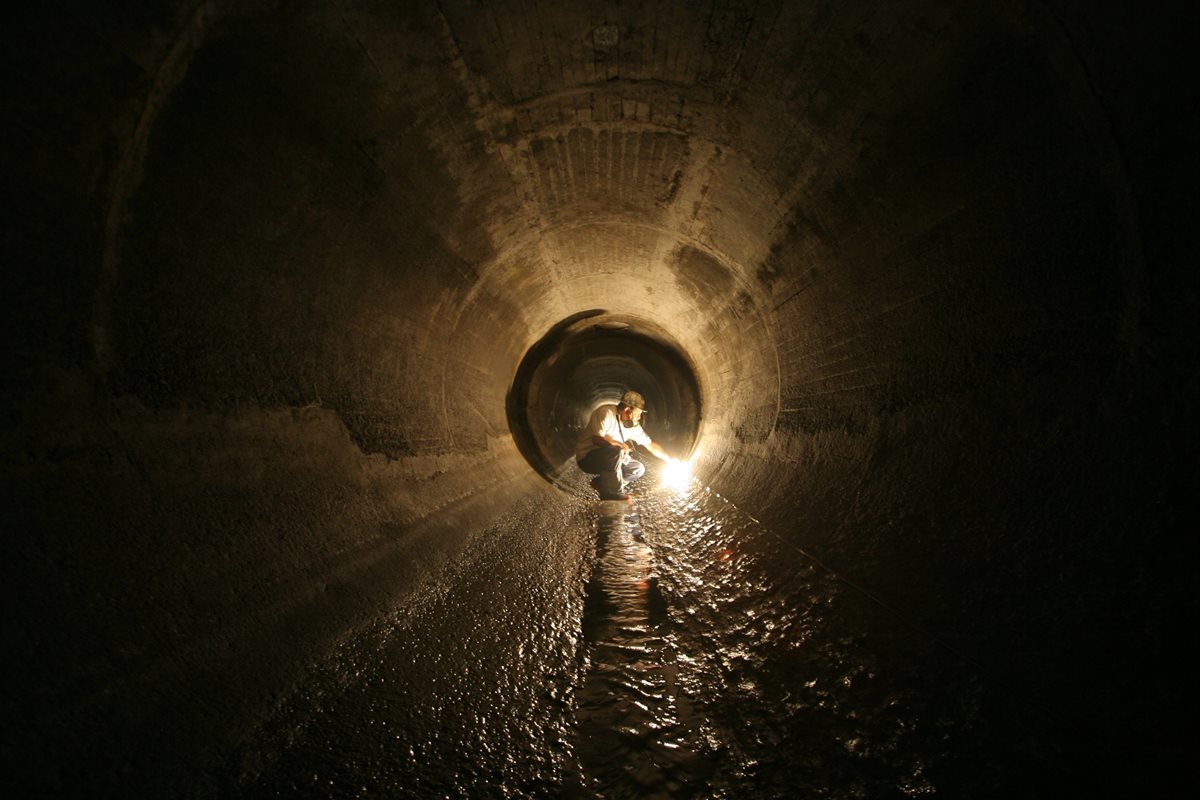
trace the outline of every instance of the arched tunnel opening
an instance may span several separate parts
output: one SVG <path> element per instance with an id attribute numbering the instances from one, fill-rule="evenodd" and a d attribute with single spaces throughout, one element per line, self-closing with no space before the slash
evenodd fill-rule
<path id="1" fill-rule="evenodd" d="M 6 797 L 901 797 L 1187 796 L 1196 790 L 1191 653 L 1196 627 L 1197 278 L 1190 165 L 1196 137 L 1183 81 L 1196 50 L 1171 10 L 1071 0 L 940 3 L 713 2 L 295 2 L 167 1 L 141 6 L 103 2 L 30 9 L 6 26 L 4 343 L 5 683 L 0 792 Z M 572 457 L 583 420 L 630 388 L 646 396 L 645 432 L 693 469 L 688 481 L 665 483 L 652 455 L 629 503 L 600 502 Z"/>
<path id="2" fill-rule="evenodd" d="M 655 325 L 643 320 L 627 319 L 601 310 L 587 310 L 557 324 L 523 356 L 507 398 L 508 421 L 515 443 L 530 465 L 548 481 L 568 483 L 577 441 L 591 413 L 601 404 L 617 404 L 625 391 L 632 389 L 645 396 L 653 421 L 642 424 L 663 447 L 685 458 L 691 455 L 700 425 L 702 407 L 697 375 L 686 353 Z"/>

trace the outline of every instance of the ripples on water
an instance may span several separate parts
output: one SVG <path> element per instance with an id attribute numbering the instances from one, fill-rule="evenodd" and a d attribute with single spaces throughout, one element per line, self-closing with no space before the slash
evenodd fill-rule
<path id="1" fill-rule="evenodd" d="M 697 484 L 679 492 L 655 489 L 633 506 L 605 503 L 597 525 L 598 560 L 587 593 L 583 626 L 588 670 L 577 695 L 577 743 L 586 786 L 604 797 L 913 797 L 936 791 L 928 773 L 954 745 L 971 736 L 972 699 L 957 693 L 949 707 L 938 710 L 936 676 L 905 673 L 906 654 L 930 645 L 911 639 L 879 608 L 728 503 Z M 881 650 L 897 656 L 881 665 Z"/>
<path id="2" fill-rule="evenodd" d="M 610 796 L 675 797 L 702 783 L 707 774 L 694 713 L 678 682 L 680 654 L 656 572 L 653 551 L 645 540 L 638 510 L 621 504 L 605 502 L 597 528 L 597 562 L 587 590 L 582 629 L 586 645 L 587 675 L 577 694 L 578 755 L 588 787 Z"/>
<path id="3" fill-rule="evenodd" d="M 314 670 L 248 745 L 229 795 L 318 797 L 839 798 L 902 798 L 934 793 L 952 771 L 956 788 L 972 785 L 962 774 L 986 763 L 975 730 L 975 691 L 951 664 L 931 669 L 930 647 L 869 600 L 729 503 L 695 483 L 681 491 L 654 488 L 652 475 L 634 506 L 560 495 L 552 502 L 531 502 L 481 533 L 405 608 L 386 611 L 371 634 L 354 639 L 326 666 Z"/>

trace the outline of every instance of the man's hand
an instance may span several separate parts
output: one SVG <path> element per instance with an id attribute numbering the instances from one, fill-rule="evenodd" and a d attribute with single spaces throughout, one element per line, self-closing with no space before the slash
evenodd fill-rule
<path id="1" fill-rule="evenodd" d="M 628 452 L 632 451 L 632 446 L 630 443 L 613 439 L 609 437 L 595 436 L 593 438 L 594 443 L 598 446 L 608 445 L 620 447 L 623 451 Z"/>

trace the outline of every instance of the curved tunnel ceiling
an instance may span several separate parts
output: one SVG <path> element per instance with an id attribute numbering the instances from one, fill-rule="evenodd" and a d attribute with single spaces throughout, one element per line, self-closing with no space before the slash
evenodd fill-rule
<path id="1" fill-rule="evenodd" d="M 461 6 L 310 8 L 282 16 L 269 9 L 196 15 L 159 83 L 174 89 L 148 111 L 146 161 L 126 169 L 144 177 L 111 237 L 120 248 L 111 292 L 101 296 L 96 350 L 115 349 L 116 386 L 158 402 L 325 404 L 336 409 L 364 449 L 394 454 L 477 447 L 505 430 L 504 396 L 522 355 L 556 323 L 591 307 L 654 322 L 694 364 L 707 404 L 701 435 L 753 444 L 780 425 L 852 427 L 863 408 L 904 403 L 969 383 L 976 352 L 1010 346 L 956 313 L 979 292 L 1008 293 L 1036 319 L 1102 296 L 1116 315 L 1122 302 L 1120 275 L 1100 276 L 1082 302 L 1072 290 L 1038 286 L 1043 251 L 1001 286 L 969 280 L 950 256 L 934 272 L 917 262 L 951 225 L 977 240 L 1003 238 L 1025 228 L 1023 188 L 1006 177 L 1043 166 L 1060 171 L 1063 193 L 1104 180 L 1063 159 L 1077 124 L 1058 111 L 1055 79 L 1014 17 L 915 4 L 910 8 L 827 10 L 778 3 L 747 13 L 652 6 L 599 19 L 581 6 L 533 19 L 518 11 Z M 421 435 L 401 434 L 401 416 L 423 420 Z"/>
<path id="2" fill-rule="evenodd" d="M 984 84 L 962 89 L 985 98 L 990 58 L 1016 34 L 979 15 L 915 18 L 897 28 L 895 11 L 830 18 L 785 6 L 770 9 L 771 20 L 656 8 L 613 23 L 565 13 L 542 19 L 536 40 L 513 15 L 445 7 L 412 11 L 353 10 L 335 20 L 317 8 L 282 19 L 271 11 L 227 16 L 212 23 L 156 124 L 129 228 L 110 309 L 123 386 L 152 395 L 244 396 L 264 402 L 331 401 L 367 449 L 398 452 L 456 445 L 447 420 L 478 419 L 474 440 L 500 432 L 496 385 L 544 330 L 585 308 L 601 308 L 655 322 L 689 355 L 706 393 L 724 398 L 705 424 L 726 434 L 738 426 L 753 439 L 772 429 L 782 404 L 776 328 L 786 320 L 791 348 L 838 324 L 837 281 L 805 307 L 795 301 L 811 281 L 838 262 L 864 275 L 856 304 L 899 281 L 912 299 L 945 291 L 945 280 L 906 274 L 895 248 L 932 220 L 963 209 L 936 205 L 987 189 L 1001 175 L 971 156 L 968 172 L 955 172 L 945 162 L 996 139 L 988 129 L 939 132 L 946 156 L 903 157 L 910 139 L 939 131 L 952 102 L 928 96 L 928 75 L 984 72 Z M 379 325 L 368 340 L 401 348 L 410 336 L 475 343 L 420 364 L 345 337 L 362 325 Z M 360 408 L 374 384 L 420 373 L 421 395 L 373 413 Z M 423 442 L 400 442 L 383 431 L 387 414 L 415 414 L 443 425 Z M 429 371 L 488 385 L 427 397 Z M 932 199 L 914 204 L 912 193 L 852 189 L 881 177 Z M 169 322 L 186 330 L 167 343 L 140 335 Z M 1045 138 L 1031 115 L 1004 137 Z M 955 30 L 943 46 L 931 46 L 931 27 Z M 801 58 L 773 42 L 808 41 Z M 195 296 L 213 296 L 220 308 L 196 309 Z M 829 79 L 854 63 L 858 80 Z M 792 383 L 830 379 L 802 373 Z M 657 47 L 646 37 L 671 30 Z M 987 111 L 1003 98 L 976 100 Z M 920 316 L 941 316 L 935 303 Z"/>
<path id="3" fill-rule="evenodd" d="M 500 434 L 496 384 L 546 329 L 586 308 L 604 308 L 659 325 L 697 367 L 703 391 L 726 398 L 719 411 L 769 431 L 778 408 L 779 376 L 773 336 L 762 315 L 770 302 L 770 247 L 793 218 L 795 165 L 824 134 L 797 132 L 786 115 L 747 118 L 742 132 L 729 124 L 735 65 L 747 70 L 752 42 L 720 54 L 680 29 L 710 30 L 717 21 L 662 9 L 617 25 L 563 13 L 542 57 L 495 26 L 519 24 L 509 15 L 449 8 L 382 12 L 373 7 L 332 18 L 319 8 L 283 18 L 267 10 L 205 19 L 205 37 L 154 124 L 141 188 L 130 200 L 134 224 L 116 233 L 123 253 L 110 297 L 102 298 L 98 350 L 114 349 L 118 386 L 152 398 L 326 403 L 337 408 L 364 448 L 396 454 L 457 446 L 450 420 L 479 422 L 472 440 Z M 442 425 L 422 442 L 398 442 L 385 417 L 407 413 Z M 378 385 L 405 377 L 421 391 L 377 410 L 359 408 Z M 411 363 L 403 348 L 410 336 L 456 342 L 431 363 Z M 650 54 L 645 36 L 658 28 L 675 30 L 665 59 Z M 763 29 L 740 17 L 723 21 L 732 36 Z M 367 354 L 349 331 L 377 324 Z M 428 391 L 434 382 L 471 381 L 467 391 Z M 527 64 L 556 60 L 555 75 L 532 76 Z M 772 143 L 785 138 L 813 140 L 789 155 Z M 166 341 L 142 333 L 168 325 L 181 330 Z M 208 309 L 191 303 L 198 295 L 214 298 Z M 378 352 L 391 337 L 397 353 Z"/>
<path id="4" fill-rule="evenodd" d="M 708 9 L 660 4 L 595 11 L 583 2 L 538 15 L 521 5 L 422 4 L 321 6 L 201 5 L 165 53 L 112 190 L 92 343 L 117 393 L 163 408 L 317 407 L 332 410 L 363 452 L 393 458 L 499 453 L 514 444 L 544 477 L 569 460 L 565 429 L 582 421 L 594 390 L 529 394 L 548 334 L 595 309 L 633 326 L 606 360 L 580 357 L 570 378 L 612 388 L 645 379 L 669 410 L 674 445 L 701 448 L 700 474 L 745 491 L 758 510 L 788 515 L 795 484 L 770 480 L 780 468 L 823 458 L 839 435 L 886 437 L 896 415 L 1011 409 L 1044 397 L 1044 411 L 1099 395 L 1121 374 L 1136 374 L 1141 258 L 1125 165 L 1070 39 L 1039 5 L 779 4 Z"/>

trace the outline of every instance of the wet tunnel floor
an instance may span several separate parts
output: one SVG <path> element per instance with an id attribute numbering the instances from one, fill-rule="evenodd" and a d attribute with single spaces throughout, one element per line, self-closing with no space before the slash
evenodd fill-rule
<path id="1" fill-rule="evenodd" d="M 876 648 L 885 647 L 898 664 L 915 648 L 929 648 L 879 615 L 881 609 L 845 588 L 837 577 L 710 492 L 697 487 L 686 493 L 657 492 L 631 507 L 604 503 L 597 527 L 597 563 L 589 583 L 582 627 L 589 664 L 576 698 L 577 752 L 590 795 L 609 797 L 901 797 L 934 793 L 931 777 L 951 759 L 941 733 L 952 726 L 960 748 L 973 733 L 974 693 L 968 681 L 950 698 L 940 695 L 945 683 L 928 672 L 890 672 Z"/>
<path id="2" fill-rule="evenodd" d="M 952 789 L 955 796 L 996 796 L 998 776 L 980 720 L 980 685 L 968 670 L 881 607 L 710 490 L 696 484 L 683 493 L 654 487 L 652 474 L 635 504 L 599 503 L 580 493 L 518 504 L 473 541 L 467 552 L 402 609 L 383 610 L 377 623 L 352 637 L 291 696 L 245 747 L 228 792 L 244 796 L 383 797 L 912 797 Z"/>

